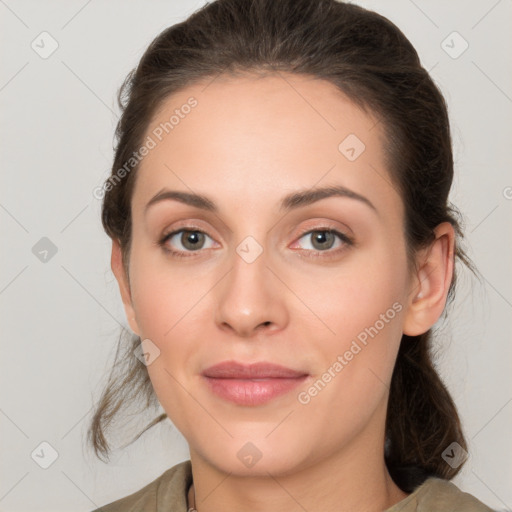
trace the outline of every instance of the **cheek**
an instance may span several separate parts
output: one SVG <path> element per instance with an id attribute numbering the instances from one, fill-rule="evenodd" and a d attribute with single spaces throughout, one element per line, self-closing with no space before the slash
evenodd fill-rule
<path id="1" fill-rule="evenodd" d="M 190 399 L 183 386 L 188 387 L 187 378 L 196 370 L 192 366 L 195 346 L 188 341 L 199 338 L 199 333 L 193 331 L 205 323 L 199 320 L 201 298 L 209 288 L 207 284 L 183 271 L 174 268 L 160 256 L 153 256 L 148 252 L 140 255 L 134 249 L 132 261 L 132 296 L 141 338 L 151 340 L 158 349 L 158 356 L 147 367 L 148 372 L 155 394 L 175 426 L 181 431 L 189 432 L 191 428 L 188 422 Z"/>
<path id="2" fill-rule="evenodd" d="M 186 267 L 171 264 L 162 253 L 160 249 L 151 249 L 134 247 L 132 255 L 131 280 L 132 299 L 141 335 L 147 338 L 164 341 L 173 337 L 181 324 L 190 322 L 190 316 L 194 316 L 194 307 L 208 288 L 206 282 L 192 270 L 188 272 Z"/>
<path id="3" fill-rule="evenodd" d="M 399 310 L 403 309 L 404 291 L 407 285 L 406 263 L 405 256 L 400 251 L 394 252 L 392 248 L 382 244 L 379 247 L 375 246 L 354 254 L 337 268 L 318 268 L 308 273 L 303 273 L 294 277 L 296 292 L 331 332 L 329 345 L 338 349 L 345 343 L 355 338 L 376 323 L 380 331 L 392 330 L 396 333 L 400 331 Z M 382 329 L 382 320 L 386 325 Z"/>
<path id="4" fill-rule="evenodd" d="M 405 308 L 403 300 L 406 283 L 406 261 L 399 251 L 395 252 L 388 246 L 382 244 L 380 250 L 374 248 L 366 253 L 361 252 L 338 271 L 313 275 L 301 279 L 301 293 L 307 294 L 306 302 L 328 329 L 324 329 L 320 341 L 311 346 L 318 361 L 322 361 L 323 365 L 317 368 L 320 381 L 317 387 L 323 397 L 317 402 L 329 410 L 329 403 L 336 403 L 343 411 L 347 407 L 372 409 L 387 391 L 402 334 L 402 312 Z M 312 317 L 308 337 L 315 340 L 313 325 L 320 326 L 317 319 Z"/>
<path id="5" fill-rule="evenodd" d="M 159 356 L 147 368 L 156 392 L 161 402 L 181 400 L 181 390 L 178 382 L 183 382 L 198 369 L 194 366 L 197 349 L 197 340 L 205 339 L 205 308 L 208 301 L 208 291 L 212 289 L 215 282 L 214 276 L 200 273 L 195 269 L 188 270 L 185 265 L 174 265 L 166 259 L 165 255 L 159 254 L 159 250 L 133 246 L 131 273 L 132 297 L 141 339 L 150 339 L 157 347 Z"/>

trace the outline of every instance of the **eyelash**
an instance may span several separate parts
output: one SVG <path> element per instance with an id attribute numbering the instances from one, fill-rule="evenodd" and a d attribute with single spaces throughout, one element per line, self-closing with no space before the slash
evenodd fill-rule
<path id="1" fill-rule="evenodd" d="M 313 250 L 303 250 L 307 253 L 311 253 L 306 257 L 319 258 L 327 258 L 334 257 L 351 246 L 355 245 L 354 239 L 330 227 L 326 226 L 312 229 L 307 229 L 298 235 L 298 240 L 308 234 L 319 232 L 329 232 L 334 234 L 342 241 L 344 245 L 334 250 L 327 250 L 323 251 Z M 176 234 L 186 231 L 195 233 L 197 232 L 209 236 L 207 233 L 194 226 L 186 226 L 168 233 L 164 234 L 158 243 L 165 252 L 169 253 L 172 257 L 179 258 L 183 258 L 194 257 L 193 252 L 200 252 L 200 250 L 196 251 L 188 251 L 188 253 L 181 251 L 177 251 L 170 249 L 164 244 Z"/>

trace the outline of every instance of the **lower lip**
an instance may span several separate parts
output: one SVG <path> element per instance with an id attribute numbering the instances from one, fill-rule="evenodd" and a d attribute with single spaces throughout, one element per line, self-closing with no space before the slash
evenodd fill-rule
<path id="1" fill-rule="evenodd" d="M 288 393 L 305 381 L 308 375 L 295 378 L 271 378 L 259 380 L 216 378 L 205 377 L 211 391 L 215 394 L 224 399 L 235 403 L 239 405 L 250 406 L 254 406 L 263 404 L 281 395 Z"/>

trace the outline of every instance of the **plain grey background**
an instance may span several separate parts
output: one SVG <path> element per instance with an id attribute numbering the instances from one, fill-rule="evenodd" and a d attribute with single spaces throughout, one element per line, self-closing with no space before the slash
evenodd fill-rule
<path id="1" fill-rule="evenodd" d="M 116 283 L 110 269 L 110 242 L 100 224 L 100 203 L 91 193 L 108 175 L 113 156 L 112 143 L 118 112 L 115 95 L 127 72 L 135 66 L 147 45 L 164 28 L 180 21 L 205 3 L 199 0 L 135 1 L 106 0 L 54 1 L 0 0 L 0 54 L 1 157 L 0 218 L 2 230 L 0 288 L 2 338 L 0 415 L 1 435 L 0 511 L 87 511 L 138 490 L 173 465 L 188 458 L 188 448 L 182 436 L 168 421 L 152 429 L 130 447 L 115 454 L 108 466 L 96 459 L 85 445 L 85 433 L 92 405 L 99 396 L 116 347 L 120 325 L 127 326 Z M 494 508 L 512 510 L 512 441 L 511 320 L 512 296 L 511 267 L 512 197 L 511 152 L 512 130 L 511 0 L 487 0 L 477 1 L 375 0 L 356 2 L 388 17 L 408 36 L 448 102 L 452 126 L 456 171 L 452 200 L 462 211 L 466 220 L 467 249 L 484 278 L 481 284 L 463 270 L 460 274 L 458 294 L 447 321 L 440 321 L 436 346 L 440 370 L 459 408 L 470 449 L 469 460 L 453 482 Z"/>

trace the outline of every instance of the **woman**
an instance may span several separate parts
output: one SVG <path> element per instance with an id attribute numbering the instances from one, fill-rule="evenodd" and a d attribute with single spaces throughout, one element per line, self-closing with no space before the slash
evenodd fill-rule
<path id="1" fill-rule="evenodd" d="M 111 175 L 104 185 L 103 226 L 113 242 L 111 263 L 134 337 L 125 355 L 125 367 L 117 380 L 111 379 L 95 413 L 88 436 L 98 454 L 110 453 L 104 432 L 126 400 L 142 394 L 150 405 L 157 400 L 166 411 L 147 427 L 169 418 L 190 444 L 190 460 L 174 466 L 146 487 L 98 510 L 113 511 L 329 510 L 344 511 L 491 510 L 450 482 L 463 465 L 467 447 L 454 402 L 434 369 L 430 354 L 431 330 L 455 292 L 455 257 L 474 270 L 460 245 L 462 236 L 455 209 L 447 202 L 454 171 L 446 103 L 406 38 L 388 19 L 360 7 L 331 0 L 216 0 L 155 38 L 119 93 L 123 114 L 116 131 L 118 142 Z"/>

